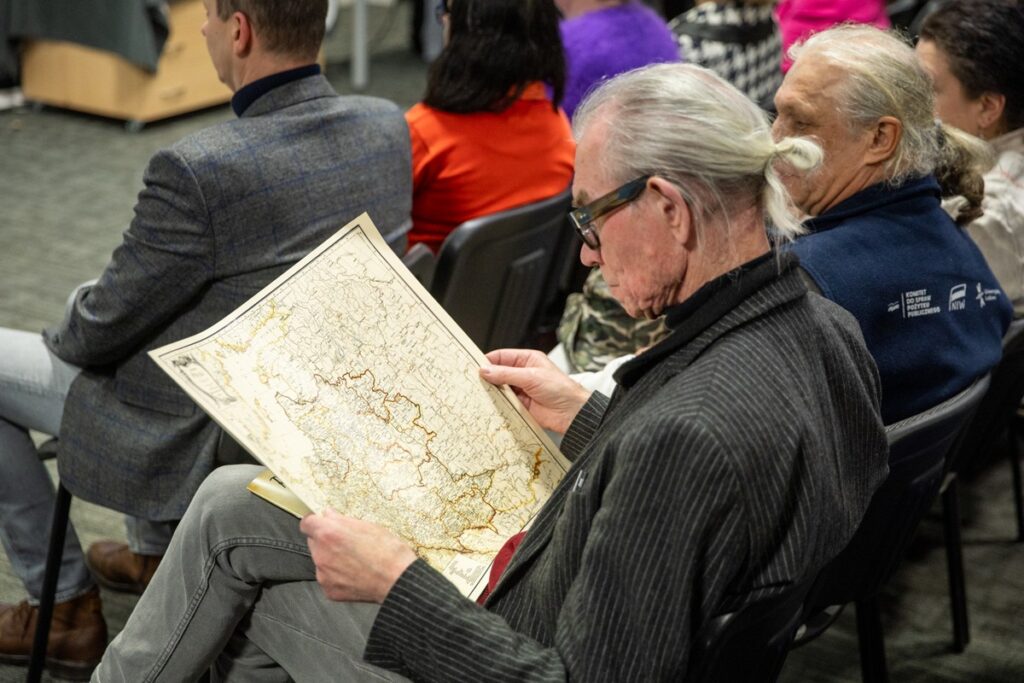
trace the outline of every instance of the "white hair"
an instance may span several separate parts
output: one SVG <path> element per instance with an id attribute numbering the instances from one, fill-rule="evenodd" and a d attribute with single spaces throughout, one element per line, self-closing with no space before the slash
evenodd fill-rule
<path id="1" fill-rule="evenodd" d="M 940 142 L 935 125 L 933 84 L 908 43 L 900 35 L 863 24 L 843 24 L 813 35 L 806 40 L 791 47 L 789 55 L 794 61 L 802 55 L 813 53 L 814 60 L 823 59 L 842 70 L 846 76 L 838 86 L 839 108 L 852 131 L 875 124 L 882 116 L 892 116 L 902 123 L 902 135 L 895 153 L 887 163 L 887 177 L 896 183 L 908 177 L 922 176 L 933 172 L 940 160 Z"/>
<path id="2" fill-rule="evenodd" d="M 574 113 L 574 134 L 579 140 L 597 113 L 608 116 L 608 135 L 602 150 L 605 170 L 621 183 L 643 175 L 658 175 L 679 188 L 694 216 L 699 236 L 704 219 L 721 212 L 727 231 L 731 225 L 730 217 L 757 203 L 772 233 L 787 240 L 803 232 L 788 195 L 773 165 L 781 161 L 800 171 L 810 170 L 822 162 L 822 150 L 809 139 L 789 138 L 774 142 L 766 114 L 740 91 L 707 69 L 687 64 L 660 64 L 631 71 L 609 80 L 592 93 Z"/>

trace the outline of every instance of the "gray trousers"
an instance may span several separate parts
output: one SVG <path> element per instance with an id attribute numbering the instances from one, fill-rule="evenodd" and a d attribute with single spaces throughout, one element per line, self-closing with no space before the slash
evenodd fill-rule
<path id="1" fill-rule="evenodd" d="M 363 649 L 377 611 L 377 605 L 332 602 L 325 597 L 315 579 L 315 570 L 296 518 L 246 491 L 246 484 L 262 470 L 258 466 L 240 465 L 215 469 L 200 488 L 180 524 L 156 574 L 123 629 L 109 647 L 92 680 L 105 682 L 192 681 L 212 667 L 215 680 L 266 683 L 273 681 L 401 681 L 405 679 L 361 661 Z"/>
<path id="2" fill-rule="evenodd" d="M 51 517 L 55 500 L 54 487 L 29 435 L 29 428 L 51 435 L 58 435 L 68 387 L 81 370 L 56 357 L 48 350 L 39 334 L 0 328 L 0 539 L 15 574 L 21 579 L 32 602 L 38 601 L 42 587 Z M 69 525 L 56 596 L 58 603 L 76 597 L 93 587 L 73 526 Z"/>

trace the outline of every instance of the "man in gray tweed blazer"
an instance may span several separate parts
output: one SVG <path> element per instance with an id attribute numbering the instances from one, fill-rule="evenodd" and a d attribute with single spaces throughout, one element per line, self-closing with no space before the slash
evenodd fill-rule
<path id="1" fill-rule="evenodd" d="M 709 619 L 805 582 L 846 545 L 886 471 L 887 445 L 878 411 L 878 376 L 854 319 L 834 304 L 806 290 L 794 257 L 771 250 L 765 223 L 783 238 L 799 230 L 772 164 L 785 163 L 798 173 L 820 161 L 821 149 L 805 139 L 772 140 L 766 116 L 738 91 L 707 70 L 688 65 L 659 65 L 610 79 L 576 113 L 575 222 L 583 240 L 582 260 L 600 268 L 625 309 L 635 316 L 667 315 L 670 336 L 622 367 L 612 399 L 588 392 L 556 369 L 539 351 L 494 350 L 482 378 L 512 385 L 542 426 L 566 434 L 561 446 L 574 464 L 537 516 L 506 566 L 494 568 L 490 593 L 481 605 L 467 599 L 389 530 L 329 510 L 296 520 L 243 490 L 256 467 L 219 468 L 200 488 L 149 588 L 96 671 L 97 681 L 193 681 L 210 665 L 241 680 L 270 676 L 272 662 L 282 667 L 281 680 L 578 681 L 680 681 L 690 669 L 694 636 Z"/>
<path id="2" fill-rule="evenodd" d="M 62 481 L 74 495 L 128 513 L 131 547 L 105 542 L 90 549 L 89 561 L 101 582 L 141 593 L 197 487 L 214 466 L 219 430 L 147 356 L 148 350 L 201 331 L 244 302 L 359 213 L 367 210 L 384 232 L 401 229 L 410 217 L 411 169 L 408 132 L 400 111 L 391 103 L 364 97 L 338 97 L 314 63 L 324 32 L 326 0 L 206 0 L 208 19 L 202 28 L 217 74 L 235 93 L 231 104 L 239 118 L 192 134 L 150 159 L 131 225 L 98 281 L 77 291 L 62 322 L 40 335 L 0 329 L 0 532 L 7 554 L 34 602 L 40 594 L 53 489 L 26 433 L 29 428 L 60 436 L 59 468 Z M 89 673 L 107 642 L 95 586 L 72 531 L 65 550 L 49 657 L 71 674 Z M 26 603 L 0 606 L 0 658 L 23 662 L 30 648 L 35 608 Z"/>

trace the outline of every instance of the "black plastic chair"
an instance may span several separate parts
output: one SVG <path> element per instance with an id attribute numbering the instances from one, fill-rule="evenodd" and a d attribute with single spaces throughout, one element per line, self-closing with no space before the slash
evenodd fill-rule
<path id="1" fill-rule="evenodd" d="M 465 222 L 446 238 L 437 257 L 429 289 L 431 293 L 477 345 L 485 351 L 496 348 L 528 345 L 548 289 L 554 257 L 563 234 L 563 227 L 571 204 L 570 193 L 566 191 L 551 198 Z"/>
<path id="2" fill-rule="evenodd" d="M 423 243 L 416 243 L 402 258 L 403 264 L 407 267 L 419 283 L 423 285 L 429 291 L 436 262 L 434 255 Z"/>
<path id="3" fill-rule="evenodd" d="M 952 617 L 953 647 L 956 652 L 962 652 L 970 640 L 966 587 L 963 565 L 959 487 L 960 473 L 968 469 L 976 469 L 989 461 L 1001 438 L 1009 432 L 1009 458 L 1013 482 L 1018 541 L 1024 540 L 1024 497 L 1022 493 L 1018 446 L 1016 436 L 1016 418 L 1024 393 L 1024 320 L 1012 323 L 1003 340 L 1003 356 L 998 366 L 993 370 L 991 384 L 967 430 L 963 440 L 947 459 L 947 471 L 942 487 L 943 525 Z"/>
<path id="4" fill-rule="evenodd" d="M 965 437 L 965 428 L 988 390 L 990 380 L 985 375 L 959 394 L 924 412 L 888 426 L 886 430 L 890 447 L 889 475 L 874 495 L 862 521 L 847 547 L 823 569 L 808 596 L 805 623 L 795 643 L 800 645 L 818 636 L 832 624 L 844 604 L 855 602 L 862 673 L 864 683 L 879 683 L 888 679 L 878 601 L 879 592 L 902 558 L 920 521 L 928 511 L 942 484 L 947 455 Z"/>
<path id="5" fill-rule="evenodd" d="M 61 482 L 57 487 L 56 498 L 51 523 L 46 563 L 37 623 L 26 679 L 27 683 L 39 683 L 45 668 L 46 650 L 51 623 L 69 516 L 72 494 Z M 222 430 L 219 437 L 216 460 L 218 465 L 245 463 L 256 464 L 255 459 Z M 37 448 L 40 459 L 50 459 L 58 454 L 58 440 L 52 437 Z"/>
<path id="6" fill-rule="evenodd" d="M 687 683 L 770 683 L 777 679 L 790 649 L 794 635 L 802 620 L 804 601 L 812 584 L 810 579 L 793 585 L 777 595 L 749 604 L 739 611 L 714 617 L 697 634 L 692 655 L 692 662 L 686 677 Z"/>
<path id="7" fill-rule="evenodd" d="M 1010 446 L 1009 457 L 1011 468 L 1015 508 L 1018 532 L 1017 537 L 1018 542 L 1024 542 L 1024 484 L 1022 480 L 1020 461 L 1020 450 L 1018 440 L 1022 415 L 1018 412 L 1014 417 L 1010 427 L 1009 440 Z"/>
<path id="8" fill-rule="evenodd" d="M 548 336 L 552 338 L 564 311 L 566 299 L 571 293 L 580 292 L 591 269 L 580 261 L 582 242 L 567 215 L 564 224 L 560 226 L 561 236 L 553 258 L 544 300 L 541 305 L 540 314 L 535 327 L 535 334 L 538 339 Z"/>

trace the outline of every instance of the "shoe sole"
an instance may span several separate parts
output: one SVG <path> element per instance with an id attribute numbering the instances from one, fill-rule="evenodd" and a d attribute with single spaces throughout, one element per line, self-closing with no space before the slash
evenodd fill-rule
<path id="1" fill-rule="evenodd" d="M 120 582 L 109 579 L 102 574 L 97 568 L 93 566 L 86 554 L 85 563 L 93 577 L 99 585 L 113 591 L 138 595 L 142 595 L 147 585 L 142 585 L 135 582 Z"/>
<path id="2" fill-rule="evenodd" d="M 44 664 L 47 671 L 55 678 L 74 681 L 89 681 L 93 671 L 98 665 L 99 661 L 88 663 L 82 663 L 66 660 L 61 660 L 47 657 Z M 22 666 L 28 666 L 31 658 L 27 655 L 14 655 L 2 654 L 0 658 L 0 663 Z"/>

